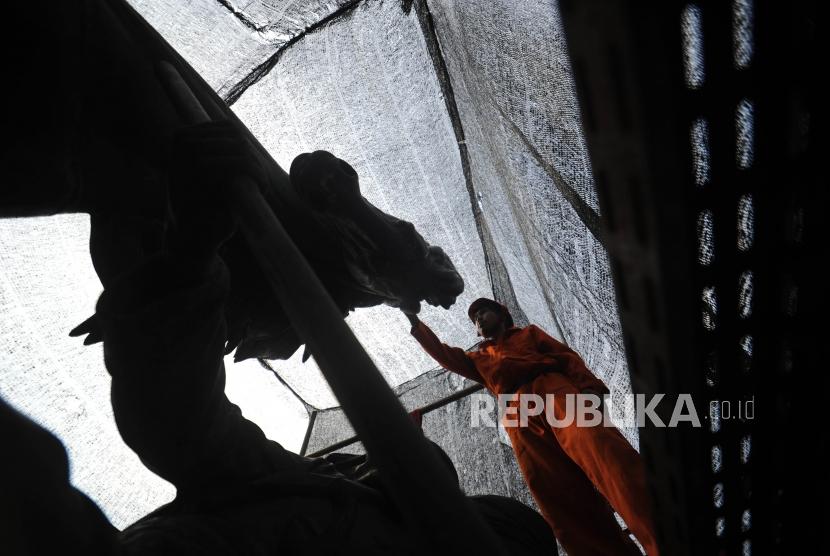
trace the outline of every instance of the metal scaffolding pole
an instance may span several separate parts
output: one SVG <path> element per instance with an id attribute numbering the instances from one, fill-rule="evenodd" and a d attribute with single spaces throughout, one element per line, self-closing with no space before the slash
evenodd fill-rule
<path id="1" fill-rule="evenodd" d="M 306 343 L 353 426 L 376 465 L 392 499 L 419 541 L 432 552 L 491 554 L 502 553 L 499 541 L 454 483 L 448 471 L 404 410 L 397 398 L 349 328 L 335 304 L 313 270 L 268 206 L 255 183 L 247 177 L 240 177 L 232 184 L 230 201 L 241 231 L 299 336 Z M 194 124 L 210 121 L 210 117 L 173 65 L 161 61 L 156 73 L 184 121 Z"/>

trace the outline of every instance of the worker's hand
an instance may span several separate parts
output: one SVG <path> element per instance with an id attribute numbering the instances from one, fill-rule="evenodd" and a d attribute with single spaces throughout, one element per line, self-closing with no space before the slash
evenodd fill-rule
<path id="1" fill-rule="evenodd" d="M 409 321 L 411 326 L 415 327 L 420 321 L 416 314 L 405 311 L 402 311 Z"/>
<path id="2" fill-rule="evenodd" d="M 261 186 L 266 182 L 265 171 L 255 153 L 254 147 L 238 128 L 229 121 L 220 121 L 185 127 L 178 131 L 174 137 L 170 163 L 169 199 L 173 217 L 171 247 L 186 254 L 197 256 L 212 253 L 231 236 L 235 228 L 234 218 L 229 209 L 229 192 L 236 178 L 246 175 Z"/>

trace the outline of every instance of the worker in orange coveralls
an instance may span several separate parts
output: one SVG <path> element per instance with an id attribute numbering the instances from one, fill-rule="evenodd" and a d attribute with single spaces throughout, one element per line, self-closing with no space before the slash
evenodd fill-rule
<path id="1" fill-rule="evenodd" d="M 543 413 L 535 416 L 528 412 L 528 426 L 505 426 L 527 485 L 559 541 L 570 556 L 597 555 L 642 554 L 617 523 L 607 502 L 619 513 L 650 556 L 658 554 L 643 464 L 637 452 L 614 426 L 577 426 L 576 419 L 570 425 L 551 426 Z M 468 352 L 442 343 L 430 329 L 414 315 L 406 313 L 412 325 L 411 332 L 429 355 L 445 368 L 484 385 L 494 394 L 535 394 L 546 400 L 546 394 L 554 394 L 553 415 L 561 422 L 565 414 L 565 394 L 587 393 L 601 395 L 610 392 L 605 384 L 589 371 L 578 354 L 533 325 L 522 328 L 515 327 L 508 309 L 494 300 L 480 298 L 471 304 L 468 313 L 483 341 L 475 351 Z"/>

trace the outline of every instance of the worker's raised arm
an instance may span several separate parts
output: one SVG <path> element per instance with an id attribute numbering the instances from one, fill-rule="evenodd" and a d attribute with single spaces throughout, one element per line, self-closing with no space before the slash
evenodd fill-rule
<path id="1" fill-rule="evenodd" d="M 542 353 L 549 353 L 555 355 L 560 364 L 558 370 L 564 374 L 581 390 L 593 391 L 600 395 L 609 393 L 607 386 L 589 370 L 580 356 L 573 350 L 550 336 L 540 328 L 534 325 L 528 326 L 537 348 Z"/>
<path id="2" fill-rule="evenodd" d="M 484 384 L 484 380 L 476 369 L 472 360 L 463 349 L 446 345 L 439 340 L 432 330 L 413 314 L 405 313 L 412 325 L 411 334 L 431 357 L 443 367 L 473 381 Z"/>

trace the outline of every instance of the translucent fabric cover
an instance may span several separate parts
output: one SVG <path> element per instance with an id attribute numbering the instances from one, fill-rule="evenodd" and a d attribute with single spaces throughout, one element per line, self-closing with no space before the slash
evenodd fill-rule
<path id="1" fill-rule="evenodd" d="M 492 295 L 455 140 L 436 77 L 415 14 L 405 15 L 396 2 L 365 2 L 333 23 L 309 34 L 289 48 L 271 72 L 242 95 L 232 108 L 286 171 L 296 154 L 323 148 L 348 161 L 357 170 L 363 195 L 380 209 L 412 223 L 429 243 L 443 247 L 465 281 L 465 291 L 450 311 L 426 306 L 421 316 L 447 343 L 471 346 L 476 336 L 465 309 L 477 297 Z M 355 311 L 346 320 L 392 387 L 416 376 L 435 366 L 408 333 L 409 324 L 401 313 L 386 306 Z M 338 405 L 312 360 L 302 366 L 299 355 L 287 362 L 274 362 L 274 367 L 308 403 L 318 409 Z"/>
<path id="2" fill-rule="evenodd" d="M 102 289 L 89 256 L 89 217 L 85 215 L 63 215 L 54 217 L 0 220 L 0 358 L 0 395 L 11 405 L 54 433 L 66 446 L 70 462 L 71 482 L 99 504 L 113 524 L 121 528 L 174 498 L 174 487 L 145 468 L 133 451 L 123 443 L 116 428 L 110 403 L 110 377 L 104 366 L 102 344 L 83 346 L 81 339 L 68 337 L 68 332 L 92 313 Z M 260 425 L 267 436 L 293 451 L 300 451 L 309 416 L 302 403 L 270 373 L 253 360 L 234 365 L 231 357 L 226 357 L 227 393 L 230 400 L 240 406 L 244 415 Z"/>
<path id="3" fill-rule="evenodd" d="M 439 79 L 415 8 L 406 14 L 401 1 L 129 0 L 132 5 L 176 48 L 223 98 L 231 98 L 236 113 L 287 172 L 295 155 L 317 149 L 329 150 L 357 169 L 363 195 L 384 212 L 412 222 L 428 242 L 445 249 L 466 282 L 465 292 L 450 311 L 426 306 L 420 315 L 446 343 L 468 348 L 477 340 L 465 310 L 474 298 L 493 295 L 510 306 L 518 324 L 535 323 L 579 352 L 593 371 L 607 382 L 617 402 L 631 392 L 609 264 L 596 227 L 598 206 L 556 2 L 545 0 L 428 1 L 449 78 L 469 152 L 470 182 L 465 179 L 460 151 Z M 148 472 L 118 437 L 109 403 L 109 381 L 99 347 L 85 347 L 66 333 L 91 314 L 101 287 L 92 269 L 87 247 L 89 228 L 87 216 L 0 221 L 0 395 L 57 434 L 70 451 L 73 482 L 97 501 L 117 526 L 123 527 L 173 497 L 172 487 Z M 300 397 L 255 362 L 228 369 L 228 394 L 269 436 L 296 452 L 306 433 L 309 409 L 323 409 L 310 432 L 309 452 L 351 435 L 350 427 L 313 360 L 301 364 L 299 352 L 289 361 L 272 362 L 275 371 Z M 355 312 L 346 319 L 391 386 L 397 387 L 409 409 L 443 398 L 463 387 L 462 380 L 436 367 L 409 335 L 408 321 L 395 309 L 378 307 Z M 531 503 L 511 453 L 494 428 L 470 428 L 470 398 L 430 413 L 424 420 L 425 433 L 450 453 L 466 492 L 504 494 Z M 636 446 L 636 429 L 622 429 Z"/>
<path id="4" fill-rule="evenodd" d="M 574 207 L 584 211 L 598 209 L 563 32 L 556 4 L 542 1 L 517 3 L 505 0 L 470 3 L 434 0 L 429 2 L 450 76 L 466 137 L 475 190 L 496 249 L 503 260 L 518 302 L 530 321 L 536 323 L 580 353 L 590 368 L 608 384 L 619 403 L 631 392 L 611 274 L 605 250 Z M 626 428 L 625 433 L 636 444 L 636 428 Z M 576 192 L 576 199 L 567 199 L 562 190 Z"/>
<path id="5" fill-rule="evenodd" d="M 460 487 L 467 495 L 493 494 L 511 497 L 535 508 L 535 503 L 522 479 L 506 434 L 495 427 L 481 426 L 471 428 L 471 413 L 474 407 L 487 407 L 477 397 L 493 397 L 484 390 L 423 415 L 422 428 L 425 436 L 440 446 L 449 457 L 458 475 Z M 425 373 L 413 380 L 400 385 L 396 389 L 405 408 L 410 411 L 424 406 L 462 389 L 476 384 L 442 369 L 437 369 Z M 312 433 L 309 439 L 308 454 L 339 441 L 351 437 L 353 433 L 343 412 L 339 407 L 319 412 L 316 416 Z M 365 452 L 361 444 L 357 443 L 339 450 L 345 453 L 361 454 Z M 496 421 L 495 412 L 490 412 L 491 418 Z"/>

